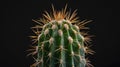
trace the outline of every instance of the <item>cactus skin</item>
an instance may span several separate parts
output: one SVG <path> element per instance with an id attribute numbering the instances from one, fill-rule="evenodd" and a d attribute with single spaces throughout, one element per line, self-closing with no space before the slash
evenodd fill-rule
<path id="1" fill-rule="evenodd" d="M 67 12 L 65 11 L 64 13 L 63 12 L 59 13 L 60 12 L 56 13 L 56 17 L 57 16 L 60 14 L 60 16 L 56 18 L 53 19 L 55 20 L 50 20 L 47 24 L 46 22 L 48 21 L 45 21 L 43 26 L 40 26 L 43 24 L 35 20 L 32 21 L 34 21 L 40 24 L 40 25 L 34 27 L 31 29 L 37 29 L 37 31 L 33 30 L 34 33 L 38 35 L 36 36 L 31 36 L 35 42 L 37 41 L 37 45 L 32 48 L 34 49 L 29 49 L 28 51 L 34 50 L 35 51 L 31 53 L 28 55 L 32 54 L 33 55 L 36 62 L 30 66 L 33 67 L 81 67 L 90 66 L 92 67 L 92 65 L 87 61 L 85 57 L 86 57 L 86 53 L 90 53 L 93 54 L 93 52 L 92 50 L 88 50 L 88 47 L 84 45 L 84 43 L 89 41 L 90 39 L 87 37 L 85 38 L 80 30 L 80 28 L 84 27 L 85 29 L 84 24 L 85 24 L 91 21 L 82 21 L 79 23 L 78 24 L 79 26 L 75 25 L 77 24 L 71 24 L 75 22 L 74 21 L 66 19 L 66 17 L 62 17 L 61 13 L 62 14 L 64 14 Z M 49 15 L 44 15 L 48 20 Z M 42 30 L 40 33 L 39 29 L 42 28 Z M 77 13 L 72 12 L 74 13 L 73 14 L 72 16 Z M 53 7 L 53 12 L 55 12 L 54 9 Z M 65 7 L 64 11 L 65 10 L 66 10 L 66 7 Z M 48 14 L 47 11 L 46 14 Z M 84 35 L 86 35 L 85 32 Z M 88 40 L 88 41 L 85 40 L 89 39 Z M 69 15 L 68 13 L 67 15 Z"/>

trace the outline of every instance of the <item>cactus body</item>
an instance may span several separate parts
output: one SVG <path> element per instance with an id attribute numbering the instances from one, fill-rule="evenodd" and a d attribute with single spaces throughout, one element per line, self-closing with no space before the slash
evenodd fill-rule
<path id="1" fill-rule="evenodd" d="M 51 16 L 46 12 L 43 14 L 46 19 L 46 22 L 45 19 L 43 23 L 39 23 L 38 21 L 34 20 L 32 20 L 40 24 L 39 25 L 32 28 L 34 32 L 35 33 L 38 35 L 36 36 L 31 36 L 36 43 L 37 40 L 36 46 L 29 50 L 36 50 L 33 52 L 29 54 L 31 54 L 35 56 L 34 58 L 36 62 L 30 67 L 85 67 L 86 65 L 93 66 L 90 64 L 88 64 L 85 58 L 85 54 L 88 52 L 89 53 L 93 53 L 93 52 L 87 49 L 88 47 L 85 46 L 84 43 L 89 41 L 89 39 L 89 38 L 83 36 L 81 31 L 80 30 L 80 29 L 85 28 L 84 25 L 85 24 L 89 22 L 90 21 L 82 21 L 80 22 L 76 21 L 77 18 L 75 18 L 76 11 L 74 11 L 72 15 L 71 14 L 66 12 L 66 6 L 64 10 L 60 12 L 55 11 L 53 7 L 53 17 Z M 42 27 L 42 31 L 40 33 L 39 29 L 41 29 Z M 76 25 L 75 23 L 74 25 L 75 21 L 77 22 Z M 43 21 L 42 19 L 41 22 Z M 69 16 L 73 16 L 71 17 Z M 87 39 L 88 41 L 86 41 Z M 77 25 L 78 24 L 78 27 Z M 42 25 L 44 26 L 41 26 Z M 36 31 L 35 30 L 36 28 Z"/>

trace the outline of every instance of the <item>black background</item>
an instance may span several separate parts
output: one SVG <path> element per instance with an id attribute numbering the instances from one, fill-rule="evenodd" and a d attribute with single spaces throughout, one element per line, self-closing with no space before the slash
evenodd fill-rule
<path id="1" fill-rule="evenodd" d="M 10 0 L 8 1 L 4 1 L 5 4 L 3 6 L 3 17 L 1 25 L 2 29 L 2 36 L 1 34 L 2 40 L 2 46 L 0 55 L 1 55 L 0 63 L 0 67 L 29 67 L 30 64 L 33 63 L 33 59 L 30 57 L 26 57 L 27 53 L 28 52 L 25 52 L 31 44 L 31 40 L 28 37 L 28 36 L 33 34 L 30 28 L 31 27 L 35 25 L 37 23 L 32 22 L 32 19 L 36 19 L 42 16 L 43 11 L 48 10 L 46 11 L 50 11 L 51 7 L 51 3 L 52 4 L 56 7 L 54 8 L 60 9 L 64 7 L 67 2 L 68 6 L 68 10 L 70 8 L 72 11 L 76 9 L 78 9 L 78 15 L 82 21 L 84 19 L 93 20 L 93 22 L 88 24 L 87 26 L 88 26 L 91 28 L 89 32 L 97 37 L 93 38 L 93 42 L 92 45 L 93 45 L 92 49 L 96 52 L 95 55 L 91 56 L 90 57 L 92 64 L 96 67 L 120 67 L 118 64 L 119 64 L 120 60 L 118 41 L 119 41 L 118 35 L 118 31 L 116 34 L 116 30 L 119 28 L 115 25 L 116 23 L 116 21 L 114 21 L 115 16 L 113 16 L 113 5 L 111 2 L 105 1 L 97 1 L 90 0 L 86 1 L 76 0 L 18 0 L 14 1 Z"/>

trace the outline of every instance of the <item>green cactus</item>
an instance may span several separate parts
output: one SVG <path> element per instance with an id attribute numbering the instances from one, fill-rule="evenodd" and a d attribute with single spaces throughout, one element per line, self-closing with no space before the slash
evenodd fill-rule
<path id="1" fill-rule="evenodd" d="M 86 54 L 91 53 L 89 54 L 93 54 L 93 51 L 88 48 L 90 47 L 86 44 L 89 43 L 91 41 L 90 38 L 92 36 L 90 36 L 86 33 L 81 32 L 82 29 L 88 29 L 85 25 L 86 23 L 90 22 L 92 22 L 87 20 L 79 21 L 77 16 L 76 18 L 77 13 L 75 12 L 78 10 L 75 10 L 72 14 L 65 9 L 67 9 L 67 5 L 63 10 L 59 11 L 55 10 L 53 6 L 52 7 L 53 11 L 52 13 L 48 13 L 46 10 L 44 14 L 43 13 L 44 18 L 36 20 L 32 20 L 35 22 L 39 24 L 38 26 L 32 27 L 33 32 L 37 35 L 35 36 L 30 36 L 33 40 L 31 41 L 35 41 L 32 43 L 36 43 L 36 45 L 31 47 L 33 48 L 28 50 L 29 51 L 34 51 L 27 55 L 32 55 L 35 60 L 35 63 L 30 66 L 33 67 L 79 67 L 92 66 L 90 67 L 94 66 L 89 63 L 91 62 L 86 59 Z"/>

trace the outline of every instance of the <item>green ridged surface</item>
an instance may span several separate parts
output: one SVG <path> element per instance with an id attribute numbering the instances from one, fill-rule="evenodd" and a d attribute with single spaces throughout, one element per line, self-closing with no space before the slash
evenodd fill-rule
<path id="1" fill-rule="evenodd" d="M 45 25 L 40 35 L 39 35 L 40 37 L 38 39 L 38 51 L 37 60 L 40 62 L 37 67 L 85 67 L 86 64 L 85 57 L 84 44 L 83 43 L 84 41 L 82 36 L 81 35 L 79 30 L 73 25 L 67 21 L 65 20 L 61 21 L 55 21 L 45 24 Z M 52 27 L 53 25 L 56 26 L 54 30 Z M 61 34 L 57 31 L 61 30 L 62 32 Z M 47 33 L 45 32 L 48 28 L 49 31 Z M 68 30 L 65 26 L 65 23 L 68 27 Z M 53 39 L 53 41 L 50 40 Z M 57 23 L 60 22 L 62 23 Z M 73 39 L 73 43 L 72 41 Z"/>

